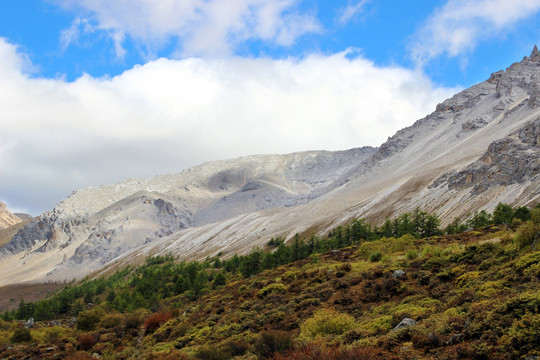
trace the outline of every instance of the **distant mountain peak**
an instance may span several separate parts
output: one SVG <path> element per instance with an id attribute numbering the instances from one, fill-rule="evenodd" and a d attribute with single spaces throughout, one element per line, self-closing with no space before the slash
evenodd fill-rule
<path id="1" fill-rule="evenodd" d="M 21 219 L 9 211 L 6 204 L 2 202 L 0 202 L 0 229 L 8 227 L 12 225 L 14 225 L 22 221 Z"/>

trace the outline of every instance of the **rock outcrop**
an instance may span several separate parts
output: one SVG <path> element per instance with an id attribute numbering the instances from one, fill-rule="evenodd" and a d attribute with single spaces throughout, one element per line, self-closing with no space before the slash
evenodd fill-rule
<path id="1" fill-rule="evenodd" d="M 8 226 L 14 225 L 22 221 L 22 219 L 21 219 L 9 211 L 6 205 L 2 202 L 0 202 L 0 229 L 10 227 Z"/>
<path id="2" fill-rule="evenodd" d="M 456 173 L 445 174 L 435 181 L 436 185 L 446 184 L 449 190 L 461 190 L 470 188 L 473 195 L 477 195 L 496 186 L 506 186 L 514 184 L 521 184 L 527 181 L 536 182 L 540 180 L 540 118 L 537 118 L 505 138 L 492 142 L 485 153 L 476 161 L 469 165 L 463 170 Z"/>

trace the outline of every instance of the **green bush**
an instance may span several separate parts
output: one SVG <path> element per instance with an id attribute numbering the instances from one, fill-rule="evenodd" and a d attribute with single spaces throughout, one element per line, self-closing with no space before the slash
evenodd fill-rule
<path id="1" fill-rule="evenodd" d="M 516 319 L 509 330 L 507 337 L 504 338 L 505 346 L 509 346 L 523 352 L 529 351 L 535 349 L 538 344 L 540 344 L 540 314 L 535 314 L 528 312 L 520 319 Z"/>
<path id="2" fill-rule="evenodd" d="M 230 358 L 228 354 L 220 349 L 217 348 L 209 345 L 206 345 L 201 347 L 195 352 L 195 356 L 197 359 L 210 360 L 225 360 Z"/>
<path id="3" fill-rule="evenodd" d="M 29 330 L 26 328 L 17 328 L 14 332 L 10 339 L 11 343 L 16 343 L 29 342 L 33 340 Z"/>
<path id="4" fill-rule="evenodd" d="M 286 287 L 284 284 L 280 283 L 273 283 L 259 290 L 258 294 L 260 297 L 264 297 L 271 293 L 281 293 L 286 291 Z"/>
<path id="5" fill-rule="evenodd" d="M 382 258 L 382 253 L 378 252 L 374 252 L 369 255 L 370 262 L 377 262 L 381 260 Z"/>
<path id="6" fill-rule="evenodd" d="M 301 328 L 300 337 L 304 339 L 313 339 L 318 336 L 335 335 L 340 335 L 355 327 L 356 322 L 354 318 L 348 314 L 340 313 L 330 309 L 319 309 L 313 316 L 313 317 L 306 320 L 302 323 Z"/>
<path id="7" fill-rule="evenodd" d="M 531 245 L 536 241 L 537 242 L 540 237 L 540 225 L 536 224 L 532 221 L 528 220 L 517 230 L 514 240 L 515 244 L 521 249 Z"/>
<path id="8" fill-rule="evenodd" d="M 93 330 L 100 321 L 104 315 L 104 311 L 100 308 L 96 308 L 81 312 L 77 320 L 77 327 L 79 330 L 88 331 Z"/>
<path id="9" fill-rule="evenodd" d="M 259 355 L 264 358 L 269 357 L 277 353 L 283 353 L 293 348 L 294 343 L 292 335 L 286 331 L 281 331 L 272 330 L 261 333 L 255 344 L 255 353 Z"/>
<path id="10" fill-rule="evenodd" d="M 418 252 L 414 250 L 409 250 L 408 252 L 407 250 L 406 256 L 405 254 L 407 260 L 412 260 L 418 257 Z"/>
<path id="11" fill-rule="evenodd" d="M 99 323 L 99 327 L 102 328 L 108 329 L 123 325 L 125 321 L 124 315 L 120 314 L 110 314 L 108 315 L 103 317 Z"/>

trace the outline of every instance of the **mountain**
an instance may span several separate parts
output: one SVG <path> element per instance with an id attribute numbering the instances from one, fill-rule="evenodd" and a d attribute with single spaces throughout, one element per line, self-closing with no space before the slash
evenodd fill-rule
<path id="1" fill-rule="evenodd" d="M 16 224 L 22 221 L 22 219 L 18 217 L 9 211 L 5 203 L 0 202 L 0 229 L 3 229 Z"/>
<path id="2" fill-rule="evenodd" d="M 208 163 L 177 174 L 159 176 L 149 179 L 129 180 L 113 185 L 79 190 L 47 212 L 26 225 L 0 251 L 0 284 L 37 280 L 62 280 L 80 277 L 113 264 L 118 265 L 140 261 L 148 255 L 173 253 L 191 259 L 203 258 L 221 252 L 225 255 L 250 251 L 255 246 L 263 247 L 271 237 L 291 238 L 295 234 L 327 233 L 330 229 L 355 217 L 365 217 L 377 224 L 389 216 L 417 208 L 438 213 L 444 225 L 481 208 L 491 212 L 499 201 L 515 206 L 532 205 L 540 200 L 540 55 L 536 46 L 530 56 L 502 71 L 492 74 L 489 79 L 457 94 L 439 105 L 433 113 L 398 132 L 378 148 L 362 148 L 336 152 L 313 151 L 286 155 L 261 155 Z"/>

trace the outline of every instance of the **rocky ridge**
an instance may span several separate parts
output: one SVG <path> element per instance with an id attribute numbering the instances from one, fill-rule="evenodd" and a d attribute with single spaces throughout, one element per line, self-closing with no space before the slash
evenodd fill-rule
<path id="1" fill-rule="evenodd" d="M 33 220 L 16 234 L 11 241 L 0 249 L 0 253 L 5 259 L 20 253 L 26 261 L 24 265 L 32 263 L 36 267 L 42 266 L 34 263 L 55 252 L 57 264 L 46 272 L 47 279 L 62 279 L 66 273 L 84 273 L 98 269 L 136 247 L 143 246 L 182 230 L 229 219 L 239 215 L 277 207 L 289 207 L 306 203 L 315 197 L 314 193 L 325 187 L 356 163 L 370 156 L 376 149 L 367 147 L 338 152 L 315 151 L 285 155 L 260 155 L 231 160 L 207 163 L 177 174 L 158 176 L 150 179 L 128 180 L 115 185 L 103 186 L 76 191 L 50 211 Z M 20 276 L 26 276 L 21 269 Z"/>
<path id="2" fill-rule="evenodd" d="M 438 213 L 444 224 L 478 209 L 491 211 L 500 200 L 514 206 L 531 205 L 540 200 L 539 159 L 540 110 L 539 103 L 540 55 L 536 47 L 530 56 L 504 70 L 492 74 L 489 79 L 459 93 L 438 105 L 433 113 L 398 132 L 378 148 L 363 148 L 337 152 L 316 151 L 283 155 L 261 155 L 204 164 L 177 174 L 157 176 L 151 179 L 128 180 L 118 184 L 79 190 L 21 230 L 1 249 L 2 265 L 0 284 L 33 279 L 52 280 L 79 277 L 113 263 L 119 264 L 139 261 L 148 255 L 173 253 L 190 259 L 211 256 L 221 252 L 225 255 L 249 251 L 255 246 L 262 247 L 272 236 L 291 238 L 296 232 L 305 234 L 322 233 L 354 217 L 366 217 L 375 222 L 380 222 L 390 215 L 420 207 L 424 210 Z"/>

